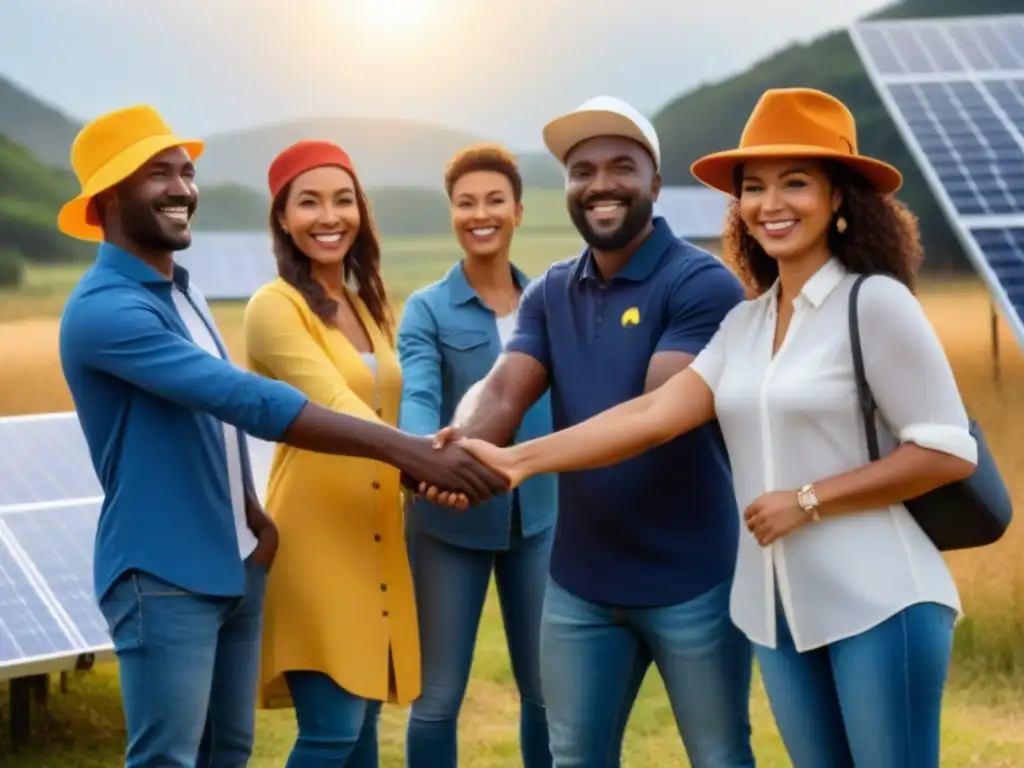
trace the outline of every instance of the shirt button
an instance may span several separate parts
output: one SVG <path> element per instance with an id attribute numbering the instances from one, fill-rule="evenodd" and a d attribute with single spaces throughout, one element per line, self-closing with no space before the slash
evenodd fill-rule
<path id="1" fill-rule="evenodd" d="M 385 584 L 381 584 L 380 587 L 382 592 L 386 592 L 387 590 L 387 585 Z"/>
<path id="2" fill-rule="evenodd" d="M 381 612 L 383 617 L 388 617 L 388 615 L 389 615 L 387 610 L 385 610 Z"/>
<path id="3" fill-rule="evenodd" d="M 379 534 L 375 534 L 374 536 L 374 540 L 378 542 L 382 541 L 381 540 L 381 535 Z"/>
<path id="4" fill-rule="evenodd" d="M 378 489 L 381 487 L 380 486 L 379 482 L 375 481 L 372 484 L 372 488 L 374 489 Z"/>

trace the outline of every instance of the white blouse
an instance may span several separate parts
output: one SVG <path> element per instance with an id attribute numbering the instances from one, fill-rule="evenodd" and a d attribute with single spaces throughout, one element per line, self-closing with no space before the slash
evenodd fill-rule
<path id="1" fill-rule="evenodd" d="M 848 294 L 855 277 L 833 258 L 808 280 L 795 300 L 790 326 L 775 358 L 770 357 L 776 323 L 778 284 L 757 299 L 740 304 L 729 313 L 713 338 L 691 365 L 714 392 L 716 410 L 728 450 L 740 514 L 763 492 L 794 489 L 869 463 L 865 432 L 858 403 L 848 328 Z M 957 589 L 944 559 L 901 503 L 888 507 L 822 518 L 763 548 L 743 525 L 731 598 L 731 619 L 754 642 L 772 648 L 776 646 L 775 580 L 797 651 L 806 651 L 864 632 L 912 604 L 931 600 L 961 611 Z M 878 406 L 879 442 L 883 457 L 901 442 L 910 442 L 976 462 L 977 448 L 953 374 L 942 347 L 916 298 L 903 284 L 886 276 L 870 276 L 860 289 L 858 310 L 866 376 Z"/>

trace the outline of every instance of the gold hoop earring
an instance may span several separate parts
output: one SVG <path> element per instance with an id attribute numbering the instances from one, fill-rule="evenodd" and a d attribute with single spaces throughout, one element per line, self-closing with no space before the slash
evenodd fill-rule
<path id="1" fill-rule="evenodd" d="M 846 219 L 842 216 L 838 216 L 836 220 L 836 229 L 839 234 L 845 233 L 848 225 Z"/>

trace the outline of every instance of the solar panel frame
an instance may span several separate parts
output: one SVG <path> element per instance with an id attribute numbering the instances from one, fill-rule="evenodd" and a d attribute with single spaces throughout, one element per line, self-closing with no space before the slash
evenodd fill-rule
<path id="1" fill-rule="evenodd" d="M 1024 212 L 995 213 L 988 211 L 966 214 L 959 208 L 933 159 L 922 142 L 920 132 L 908 121 L 893 89 L 972 84 L 983 100 L 969 105 L 978 114 L 987 106 L 1016 145 L 1004 147 L 1006 154 L 1001 155 L 985 141 L 982 149 L 991 150 L 991 157 L 983 153 L 973 159 L 977 162 L 988 162 L 999 179 L 1006 163 L 1017 158 L 1013 150 L 1024 154 L 1024 127 L 1006 112 L 1007 103 L 999 101 L 1000 83 L 1014 83 L 1015 92 L 1024 96 L 1024 14 L 1005 15 L 903 20 L 877 20 L 854 23 L 849 29 L 850 37 L 868 76 L 965 252 L 1006 319 L 1018 344 L 1024 349 L 1024 284 L 1019 293 L 998 274 L 979 236 L 993 243 L 993 234 L 979 235 L 974 233 L 1006 232 L 1007 239 L 1013 237 L 1012 232 L 1024 226 Z M 928 31 L 929 39 L 947 42 L 954 59 L 944 58 L 946 66 L 938 66 L 934 54 L 929 59 L 930 71 L 913 71 L 890 44 L 891 57 L 881 52 L 879 40 L 891 38 L 895 31 L 910 32 L 918 40 Z M 998 30 L 1013 58 L 1001 53 L 998 58 L 979 56 L 976 50 L 969 54 L 960 49 L 972 35 L 991 34 L 993 29 Z M 999 62 L 1013 64 L 1012 68 L 999 68 Z M 965 174 L 964 178 L 971 187 L 972 179 Z M 944 170 L 948 178 L 954 178 L 948 169 Z M 1024 114 L 1024 104 L 1022 100 L 1019 113 Z"/>

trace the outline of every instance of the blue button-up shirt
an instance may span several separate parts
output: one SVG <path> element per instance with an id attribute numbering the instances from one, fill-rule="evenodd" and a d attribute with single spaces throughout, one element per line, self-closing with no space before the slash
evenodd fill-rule
<path id="1" fill-rule="evenodd" d="M 460 400 L 471 386 L 487 375 L 502 350 L 494 315 L 467 281 L 460 261 L 439 281 L 412 293 L 405 304 L 397 342 L 403 377 L 403 392 L 399 423 L 401 430 L 420 435 L 431 435 L 449 423 Z M 497 496 L 467 512 L 456 512 L 419 498 L 414 501 L 407 523 L 456 546 L 480 549 L 504 549 L 510 544 L 512 502 L 517 496 L 523 537 L 528 537 L 550 528 L 555 521 L 557 505 L 557 475 L 532 477 L 512 493 Z M 546 392 L 525 415 L 514 439 L 519 442 L 547 434 L 551 429 L 550 395 Z M 528 277 L 513 266 L 513 274 L 520 287 L 528 285 Z"/>
<path id="2" fill-rule="evenodd" d="M 654 606 L 685 602 L 732 576 L 738 544 L 739 521 L 727 453 L 716 421 L 630 460 L 604 468 L 562 474 L 559 479 L 559 513 L 550 573 L 560 586 L 590 601 L 627 606 Z M 730 309 L 745 298 L 740 282 L 719 259 L 674 236 L 664 219 L 656 217 L 654 229 L 624 268 L 607 283 L 601 280 L 589 249 L 577 257 L 554 265 L 528 287 L 521 302 L 516 332 L 506 349 L 532 355 L 549 371 L 554 429 L 562 430 L 643 393 L 651 356 L 661 352 L 698 353 L 707 344 Z"/>
<path id="3" fill-rule="evenodd" d="M 245 578 L 232 511 L 222 421 L 267 441 L 279 441 L 308 399 L 291 386 L 252 374 L 210 354 L 192 342 L 172 299 L 173 283 L 139 258 L 104 242 L 94 263 L 71 293 L 61 319 L 59 340 L 61 363 L 104 495 L 95 543 L 94 586 L 99 599 L 125 571 L 139 569 L 188 591 L 215 596 L 244 595 Z M 173 282 L 186 293 L 220 344 L 207 308 L 199 292 L 188 285 L 188 272 L 176 265 Z M 245 438 L 240 435 L 246 487 L 253 489 Z"/>

